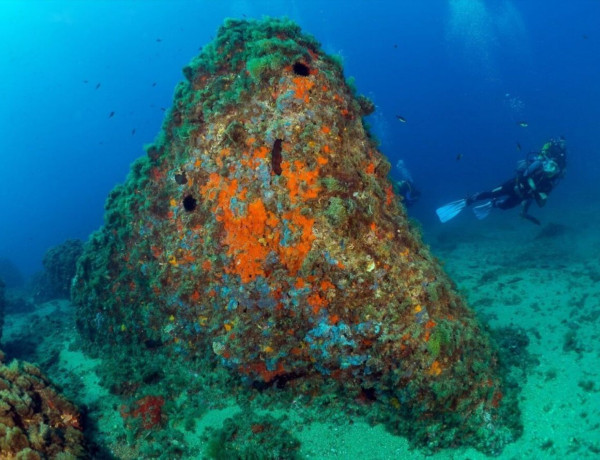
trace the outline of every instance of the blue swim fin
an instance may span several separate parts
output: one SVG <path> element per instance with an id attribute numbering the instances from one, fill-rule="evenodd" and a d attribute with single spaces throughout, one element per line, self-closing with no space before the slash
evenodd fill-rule
<path id="1" fill-rule="evenodd" d="M 473 207 L 473 211 L 476 217 L 480 220 L 481 220 L 487 217 L 492 209 L 493 205 L 492 201 L 488 201 L 480 205 L 476 206 Z"/>
<path id="2" fill-rule="evenodd" d="M 442 224 L 450 220 L 460 213 L 465 207 L 467 203 L 466 199 L 462 199 L 447 204 L 435 210 Z"/>

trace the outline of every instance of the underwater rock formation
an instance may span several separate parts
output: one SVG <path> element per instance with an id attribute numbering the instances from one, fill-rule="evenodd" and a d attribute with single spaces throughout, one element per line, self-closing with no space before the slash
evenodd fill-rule
<path id="1" fill-rule="evenodd" d="M 91 237 L 79 262 L 72 292 L 82 336 L 97 349 L 137 344 L 183 361 L 212 353 L 231 371 L 261 385 L 294 385 L 301 391 L 305 382 L 339 381 L 349 395 L 363 393 L 406 422 L 404 431 L 415 442 L 433 447 L 466 444 L 496 452 L 511 436 L 501 419 L 502 394 L 495 353 L 487 337 L 411 224 L 387 177 L 390 166 L 371 138 L 361 118 L 374 108 L 345 82 L 341 65 L 293 23 L 284 20 L 248 21 L 228 20 L 212 43 L 183 70 L 187 80 L 177 85 L 173 106 L 156 142 L 147 148 L 147 156 L 135 162 L 125 183 L 112 191 L 108 200 L 105 225 Z"/>
<path id="2" fill-rule="evenodd" d="M 0 342 L 2 338 L 2 333 L 4 321 L 4 315 L 5 307 L 6 303 L 4 295 L 4 291 L 5 285 L 2 279 L 0 277 Z"/>
<path id="3" fill-rule="evenodd" d="M 69 298 L 72 279 L 75 275 L 77 259 L 80 257 L 83 251 L 83 241 L 75 239 L 69 239 L 64 242 L 49 249 L 45 254 L 43 260 L 44 270 L 33 278 L 32 283 L 32 289 L 34 292 L 34 299 L 38 304 L 56 298 Z"/>
<path id="4" fill-rule="evenodd" d="M 299 453 L 301 443 L 291 432 L 284 427 L 285 419 L 277 419 L 269 415 L 259 415 L 251 412 L 247 414 L 238 413 L 235 417 L 224 419 L 223 426 L 219 428 L 209 427 L 204 437 L 207 444 L 204 458 L 213 459 L 255 459 L 265 458 L 266 452 L 271 459 L 299 460 L 303 457 Z"/>
<path id="5" fill-rule="evenodd" d="M 14 360 L 8 365 L 3 364 L 4 356 L 0 351 L 0 459 L 31 459 L 52 458 L 69 459 L 86 458 L 80 416 L 75 406 L 70 403 L 57 393 L 43 376 L 38 368 L 31 364 Z"/>

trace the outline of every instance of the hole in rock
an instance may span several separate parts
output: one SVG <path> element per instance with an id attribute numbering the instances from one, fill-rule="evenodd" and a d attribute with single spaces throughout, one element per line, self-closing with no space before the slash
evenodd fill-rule
<path id="1" fill-rule="evenodd" d="M 310 73 L 310 68 L 306 65 L 300 62 L 296 62 L 293 66 L 293 70 L 295 74 L 302 76 L 308 76 Z"/>
<path id="2" fill-rule="evenodd" d="M 281 161 L 282 163 L 282 139 L 276 139 L 273 145 L 271 156 L 272 168 L 273 172 L 277 175 L 282 175 Z"/>
<path id="3" fill-rule="evenodd" d="M 183 203 L 184 209 L 189 212 L 193 211 L 196 207 L 197 205 L 197 200 L 193 197 L 190 195 L 188 195 L 184 198 Z"/>

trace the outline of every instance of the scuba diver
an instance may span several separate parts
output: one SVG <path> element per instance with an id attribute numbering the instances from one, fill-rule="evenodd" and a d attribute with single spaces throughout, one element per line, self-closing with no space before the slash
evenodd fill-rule
<path id="1" fill-rule="evenodd" d="M 396 193 L 401 196 L 404 204 L 409 207 L 416 203 L 420 197 L 421 194 L 419 190 L 415 187 L 414 182 L 410 173 L 406 167 L 403 160 L 398 160 L 392 173 L 392 182 Z"/>
<path id="2" fill-rule="evenodd" d="M 549 194 L 565 174 L 566 170 L 566 146 L 565 141 L 562 137 L 558 140 L 551 140 L 545 144 L 540 152 L 531 152 L 526 160 L 522 160 L 518 163 L 516 177 L 489 191 L 476 193 L 464 199 L 457 200 L 435 210 L 442 223 L 446 222 L 454 217 L 467 206 L 473 205 L 481 201 L 485 201 L 473 207 L 473 211 L 478 219 L 483 219 L 488 215 L 492 208 L 509 209 L 521 205 L 520 216 L 540 226 L 540 221 L 528 213 L 531 203 L 535 200 L 539 207 L 544 206 Z"/>

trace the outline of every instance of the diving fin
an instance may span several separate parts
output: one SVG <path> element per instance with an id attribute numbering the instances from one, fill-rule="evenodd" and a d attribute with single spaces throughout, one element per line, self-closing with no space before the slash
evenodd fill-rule
<path id="1" fill-rule="evenodd" d="M 480 220 L 481 220 L 487 217 L 492 209 L 493 205 L 492 201 L 488 201 L 480 205 L 476 206 L 473 207 L 473 211 L 476 217 Z"/>
<path id="2" fill-rule="evenodd" d="M 467 199 L 462 199 L 447 204 L 435 210 L 442 224 L 450 220 L 460 213 L 465 207 L 467 203 Z"/>

